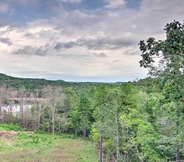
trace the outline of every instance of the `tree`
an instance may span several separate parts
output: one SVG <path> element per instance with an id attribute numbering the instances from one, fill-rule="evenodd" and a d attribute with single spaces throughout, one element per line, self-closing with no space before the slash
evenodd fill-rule
<path id="1" fill-rule="evenodd" d="M 79 107 L 77 106 L 71 110 L 70 111 L 68 120 L 67 124 L 68 128 L 73 130 L 75 135 L 78 135 L 79 130 L 80 131 L 81 124 L 80 121 L 81 123 L 81 118 L 79 110 Z"/>
<path id="2" fill-rule="evenodd" d="M 162 98 L 160 101 L 162 105 L 167 104 L 173 105 L 168 107 L 169 111 L 168 115 L 168 119 L 172 119 L 172 121 L 176 124 L 172 124 L 173 137 L 169 144 L 174 148 L 176 162 L 183 160 L 182 154 L 184 154 L 182 147 L 182 142 L 181 142 L 184 137 L 184 133 L 183 131 L 184 127 L 183 123 L 184 97 L 184 57 L 184 25 L 177 21 L 172 21 L 174 22 L 168 23 L 165 27 L 166 35 L 166 39 L 157 41 L 153 38 L 149 38 L 146 42 L 140 41 L 139 45 L 142 53 L 142 59 L 140 62 L 140 66 L 148 69 L 151 76 L 158 78 L 160 88 L 162 91 Z"/>
<path id="3" fill-rule="evenodd" d="M 27 98 L 26 94 L 26 90 L 24 86 L 23 86 L 19 89 L 18 94 L 18 98 L 20 98 L 19 102 L 20 106 L 21 121 L 22 128 L 23 127 L 25 127 L 25 123 L 24 112 L 24 107 L 26 100 L 26 96 Z"/>
<path id="4" fill-rule="evenodd" d="M 4 105 L 4 103 L 7 99 L 7 89 L 6 85 L 2 85 L 0 88 L 0 112 L 1 116 L 0 116 L 2 124 L 4 121 L 4 109 L 2 108 Z"/>
<path id="5" fill-rule="evenodd" d="M 80 115 L 80 119 L 83 127 L 83 139 L 86 140 L 87 132 L 87 125 L 89 124 L 90 120 L 89 121 L 91 114 L 92 116 L 91 108 L 91 104 L 86 93 L 83 92 L 80 96 L 80 99 L 78 109 Z"/>
<path id="6" fill-rule="evenodd" d="M 45 90 L 45 97 L 47 101 L 47 105 L 50 109 L 51 111 L 51 115 L 52 131 L 53 136 L 55 133 L 55 117 L 56 109 L 58 105 L 63 97 L 63 93 L 61 87 L 59 87 L 47 86 Z"/>
<path id="7" fill-rule="evenodd" d="M 101 85 L 97 88 L 95 95 L 94 93 L 94 97 L 95 101 L 94 106 L 95 108 L 94 113 L 94 117 L 96 120 L 96 122 L 95 127 L 99 130 L 100 134 L 100 162 L 104 161 L 103 160 L 103 138 L 105 129 L 104 127 L 104 123 L 105 119 L 104 119 L 107 115 L 106 116 L 107 112 L 106 99 L 107 98 L 108 90 L 106 85 L 103 84 Z"/>
<path id="8" fill-rule="evenodd" d="M 65 95 L 63 101 L 64 101 L 64 105 L 62 111 L 63 109 L 63 114 L 64 114 L 66 121 L 68 118 L 68 117 L 70 110 L 74 109 L 77 105 L 78 103 L 78 99 L 76 94 L 74 90 L 70 87 L 67 88 L 66 87 L 63 91 Z"/>

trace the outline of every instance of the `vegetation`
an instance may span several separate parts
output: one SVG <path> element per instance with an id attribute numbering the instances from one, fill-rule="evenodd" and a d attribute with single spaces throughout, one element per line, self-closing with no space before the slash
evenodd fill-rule
<path id="1" fill-rule="evenodd" d="M 184 31 L 184 25 L 178 22 L 177 20 L 166 25 L 165 29 L 166 33 L 166 40 L 162 41 L 161 40 L 157 41 L 153 38 L 149 38 L 145 44 L 143 40 L 140 43 L 140 49 L 142 52 L 142 59 L 140 62 L 141 66 L 149 69 L 149 73 L 150 75 L 158 78 L 158 83 L 161 90 L 160 97 L 161 97 L 159 106 L 164 110 L 159 110 L 163 115 L 159 115 L 159 119 L 164 119 L 165 124 L 163 121 L 158 125 L 160 126 L 158 129 L 160 135 L 158 138 L 161 145 L 163 154 L 173 160 L 175 159 L 177 162 L 183 160 L 184 156 L 183 139 L 184 138 L 183 133 L 183 120 L 184 90 L 183 86 L 184 86 Z M 171 131 L 169 134 L 163 127 L 167 125 Z M 156 57 L 159 63 L 154 63 L 154 61 Z M 166 142 L 165 139 L 169 139 Z M 160 141 L 164 141 L 164 143 Z"/>
<path id="2" fill-rule="evenodd" d="M 8 127 L 11 131 L 12 129 L 17 130 L 18 126 L 10 126 L 3 124 L 4 125 L 0 125 L 1 134 L 0 143 L 0 158 L 2 162 L 8 161 L 9 162 L 22 162 L 27 161 L 31 162 L 38 161 L 51 162 L 49 161 L 58 162 L 66 162 L 70 161 L 83 162 L 96 162 L 98 161 L 98 157 L 96 153 L 95 154 L 95 149 L 94 145 L 90 142 L 87 143 L 83 141 L 77 137 L 73 135 L 61 135 L 63 134 L 53 136 L 49 134 L 42 134 L 30 132 L 22 131 L 11 132 L 3 131 L 8 129 Z M 2 137 L 2 132 L 4 133 L 3 135 Z"/>
<path id="3" fill-rule="evenodd" d="M 166 40 L 161 40 L 157 41 L 153 38 L 149 38 L 146 42 L 141 40 L 139 44 L 142 58 L 140 62 L 141 66 L 149 69 L 149 77 L 144 79 L 131 82 L 118 84 L 88 83 L 70 83 L 62 81 L 51 81 L 35 79 L 24 79 L 9 77 L 5 75 L 0 75 L 0 81 L 2 84 L 0 88 L 1 123 L 3 123 L 0 128 L 1 131 L 7 131 L 14 130 L 19 132 L 16 137 L 8 139 L 7 144 L 2 142 L 0 146 L 1 151 L 0 158 L 6 160 L 9 156 L 18 161 L 22 160 L 25 161 L 46 159 L 45 161 L 53 160 L 58 161 L 74 161 L 83 162 L 87 161 L 114 162 L 170 162 L 174 161 L 179 162 L 184 160 L 184 106 L 184 26 L 180 23 L 175 21 L 166 25 L 165 29 L 166 33 Z M 24 132 L 25 130 L 37 132 L 38 133 L 29 135 Z M 8 153 L 7 150 L 11 147 L 12 152 Z M 16 157 L 12 157 L 12 153 L 16 153 Z M 21 154 L 19 150 L 23 150 Z M 25 105 L 32 105 L 26 107 Z M 93 145 L 95 143 L 95 150 Z"/>

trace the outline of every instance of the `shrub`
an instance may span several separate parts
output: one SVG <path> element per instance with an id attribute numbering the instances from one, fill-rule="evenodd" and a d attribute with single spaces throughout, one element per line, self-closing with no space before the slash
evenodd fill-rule
<path id="1" fill-rule="evenodd" d="M 28 129 L 24 128 L 23 128 L 19 126 L 15 125 L 1 124 L 0 123 L 0 127 L 3 128 L 3 129 L 9 131 L 7 130 L 21 131 L 25 131 Z"/>

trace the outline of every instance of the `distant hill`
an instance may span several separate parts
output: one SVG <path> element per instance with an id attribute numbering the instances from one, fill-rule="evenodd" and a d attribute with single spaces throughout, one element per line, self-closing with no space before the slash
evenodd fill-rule
<path id="1" fill-rule="evenodd" d="M 106 84 L 108 83 L 91 82 L 67 82 L 63 80 L 50 80 L 34 78 L 21 78 L 9 76 L 5 74 L 0 73 L 0 85 L 6 84 L 5 85 L 8 87 L 12 87 L 16 89 L 18 89 L 23 86 L 25 87 L 27 91 L 33 91 L 37 89 L 41 89 L 46 86 L 48 85 L 57 86 L 68 87 L 72 87 L 73 89 L 86 88 L 92 85 Z"/>
<path id="2" fill-rule="evenodd" d="M 63 80 L 56 80 L 56 82 L 66 82 Z"/>
<path id="3" fill-rule="evenodd" d="M 14 77 L 6 75 L 7 74 L 0 73 L 0 79 L 13 78 L 14 78 Z"/>

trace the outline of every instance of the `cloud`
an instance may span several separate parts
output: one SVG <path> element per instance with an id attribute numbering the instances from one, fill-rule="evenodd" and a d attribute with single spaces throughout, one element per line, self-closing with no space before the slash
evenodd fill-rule
<path id="1" fill-rule="evenodd" d="M 64 5 L 61 3 L 57 4 L 59 5 L 54 5 L 52 8 L 52 10 L 53 12 L 61 14 L 62 13 L 63 15 L 66 11 Z"/>
<path id="2" fill-rule="evenodd" d="M 114 50 L 121 49 L 121 48 L 129 46 L 134 45 L 137 43 L 136 41 L 130 38 L 123 37 L 117 38 L 119 37 L 99 37 L 95 38 L 80 38 L 75 41 L 63 42 L 59 42 L 54 46 L 54 50 L 60 50 L 69 49 L 77 46 L 80 47 L 84 47 L 90 50 Z"/>
<path id="3" fill-rule="evenodd" d="M 93 38 L 95 39 L 89 38 L 81 38 L 77 40 L 77 44 L 80 46 L 83 46 L 89 49 L 98 50 L 105 50 L 103 49 L 110 50 L 116 50 L 126 46 L 135 45 L 136 42 L 132 39 L 131 38 L 115 37 L 99 37 L 97 38 Z"/>
<path id="4" fill-rule="evenodd" d="M 92 53 L 94 56 L 99 57 L 103 57 L 101 58 L 106 57 L 108 57 L 107 54 L 106 54 L 102 52 L 103 53 L 96 54 L 98 53 Z"/>
<path id="5" fill-rule="evenodd" d="M 110 3 L 104 7 L 106 8 L 113 9 L 114 8 L 118 8 L 122 6 L 125 6 L 125 1 L 123 0 L 103 0 L 108 3 Z"/>
<path id="6" fill-rule="evenodd" d="M 30 71 L 39 71 L 39 73 L 31 73 L 30 76 L 39 76 L 44 77 L 44 71 L 48 71 L 47 77 L 52 76 L 58 77 L 69 74 L 73 80 L 83 80 L 87 79 L 91 80 L 95 79 L 104 80 L 123 80 L 129 78 L 139 77 L 142 69 L 139 69 L 138 61 L 141 59 L 138 44 L 139 40 L 145 40 L 150 37 L 154 37 L 157 39 L 165 39 L 165 34 L 163 30 L 164 26 L 175 19 L 182 22 L 184 13 L 183 7 L 184 5 L 184 0 L 176 0 L 172 1 L 164 0 L 141 0 L 141 6 L 134 7 L 132 3 L 139 0 L 99 0 L 95 1 L 91 0 L 32 0 L 3 0 L 3 2 L 8 2 L 8 8 L 4 7 L 0 14 L 5 13 L 0 19 L 0 38 L 1 45 L 0 52 L 1 58 L 6 57 L 7 59 L 0 66 L 5 71 L 14 71 L 14 73 L 20 69 Z M 22 63 L 22 68 L 18 64 L 14 64 L 17 68 L 9 68 L 10 62 L 15 63 Z M 13 17 L 7 9 L 13 9 Z M 25 73 L 21 76 L 29 75 Z M 97 78 L 99 76 L 102 78 Z"/>
<path id="7" fill-rule="evenodd" d="M 91 55 L 87 54 L 76 54 L 78 55 L 74 54 L 67 54 L 62 53 L 55 55 L 63 58 L 76 59 L 74 60 L 78 59 L 76 60 L 81 60 L 85 61 L 86 59 L 91 57 Z"/>
<path id="8" fill-rule="evenodd" d="M 37 6 L 40 2 L 40 0 L 13 0 L 9 1 L 12 2 L 12 1 L 21 5 L 35 6 Z"/>
<path id="9" fill-rule="evenodd" d="M 165 24 L 172 21 L 175 19 L 181 21 L 183 21 L 183 16 L 184 12 L 183 8 L 184 4 L 184 1 L 182 0 L 169 1 L 165 0 L 154 0 L 156 1 L 150 0 L 143 0 L 140 7 L 140 13 L 139 17 L 138 17 L 141 22 L 148 22 L 142 24 L 146 26 L 143 28 L 148 27 L 150 27 L 151 30 L 157 30 L 162 28 L 162 30 Z M 157 27 L 153 29 L 153 25 Z M 139 24 L 141 24 L 140 22 Z"/>
<path id="10" fill-rule="evenodd" d="M 71 3 L 81 3 L 83 1 L 81 0 L 59 0 L 60 2 Z"/>
<path id="11" fill-rule="evenodd" d="M 21 63 L 17 62 L 15 63 L 14 64 L 13 62 L 12 67 L 18 68 L 16 67 L 23 67 Z"/>
<path id="12" fill-rule="evenodd" d="M 24 34 L 24 38 L 25 37 L 30 39 L 35 38 L 34 34 L 32 33 L 27 32 L 27 33 Z"/>
<path id="13" fill-rule="evenodd" d="M 24 46 L 23 48 L 19 48 L 19 49 L 13 52 L 13 54 L 28 56 L 38 55 L 39 56 L 44 56 L 49 55 L 49 50 L 47 46 L 36 47 L 28 46 Z"/>
<path id="14" fill-rule="evenodd" d="M 161 12 L 166 14 L 170 13 L 174 12 L 172 13 L 176 14 L 178 10 L 179 12 L 183 9 L 184 1 L 182 0 L 169 1 L 167 0 L 143 0 L 140 8 L 142 12 L 143 11 L 150 12 L 156 11 L 157 12 Z M 176 7 L 173 7 L 174 6 Z"/>
<path id="15" fill-rule="evenodd" d="M 0 14 L 2 14 L 8 12 L 8 4 L 4 3 L 0 3 Z"/>
<path id="16" fill-rule="evenodd" d="M 55 50 L 66 49 L 72 48 L 72 47 L 76 46 L 76 43 L 72 41 L 68 41 L 70 42 L 64 43 L 58 42 L 54 47 Z"/>
<path id="17" fill-rule="evenodd" d="M 8 38 L 0 38 L 0 42 L 6 44 L 10 46 L 11 45 L 13 45 L 10 39 Z"/>

